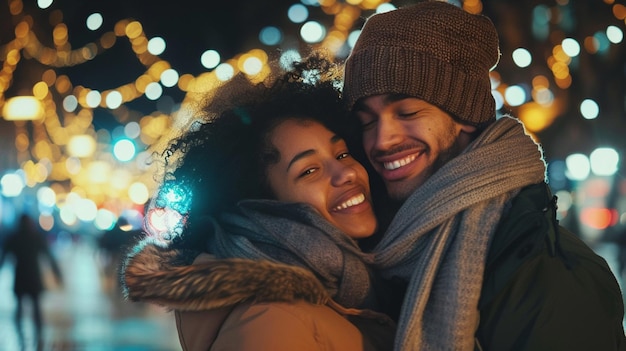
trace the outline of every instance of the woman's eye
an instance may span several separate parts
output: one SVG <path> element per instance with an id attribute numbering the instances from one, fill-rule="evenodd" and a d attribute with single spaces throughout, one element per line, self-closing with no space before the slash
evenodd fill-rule
<path id="1" fill-rule="evenodd" d="M 311 174 L 312 174 L 317 171 L 317 168 L 310 168 L 308 169 L 307 169 L 298 176 L 300 178 L 305 177 Z"/>
<path id="2" fill-rule="evenodd" d="M 345 153 L 342 153 L 337 156 L 337 160 L 339 160 L 350 157 L 351 155 L 351 154 L 347 152 L 343 152 Z"/>

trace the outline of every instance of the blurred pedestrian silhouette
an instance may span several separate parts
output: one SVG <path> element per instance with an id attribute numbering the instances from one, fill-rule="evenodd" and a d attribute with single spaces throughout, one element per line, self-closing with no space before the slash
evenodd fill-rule
<path id="1" fill-rule="evenodd" d="M 38 351 L 42 346 L 42 327 L 43 321 L 40 300 L 41 294 L 45 289 L 42 270 L 44 264 L 52 270 L 58 284 L 62 285 L 62 276 L 57 262 L 50 249 L 46 239 L 33 220 L 28 215 L 22 214 L 17 229 L 12 235 L 6 238 L 3 251 L 0 255 L 0 268 L 7 256 L 12 256 L 14 260 L 14 291 L 17 301 L 15 316 L 15 321 L 20 342 L 25 348 L 22 322 L 25 299 L 30 298 L 32 304 L 35 338 Z"/>

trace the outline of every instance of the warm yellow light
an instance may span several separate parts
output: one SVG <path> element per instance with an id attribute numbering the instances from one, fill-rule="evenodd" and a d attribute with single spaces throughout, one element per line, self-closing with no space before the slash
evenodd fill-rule
<path id="1" fill-rule="evenodd" d="M 95 161 L 90 163 L 87 170 L 89 179 L 92 183 L 99 184 L 104 183 L 108 181 L 111 173 L 111 168 L 110 164 L 104 161 Z"/>
<path id="2" fill-rule="evenodd" d="M 33 86 L 33 94 L 37 99 L 42 100 L 47 96 L 49 91 L 48 86 L 45 82 L 41 81 L 40 81 Z"/>
<path id="3" fill-rule="evenodd" d="M 7 121 L 28 120 L 38 120 L 44 118 L 44 107 L 41 101 L 32 96 L 19 96 L 8 99 L 5 104 L 2 111 L 2 115 Z"/>
<path id="4" fill-rule="evenodd" d="M 92 136 L 88 135 L 75 135 L 70 138 L 67 147 L 68 154 L 71 156 L 81 158 L 89 157 L 93 155 L 96 149 L 96 142 Z"/>
<path id="5" fill-rule="evenodd" d="M 540 132 L 551 125 L 562 111 L 562 103 L 558 99 L 548 106 L 540 104 L 536 102 L 529 102 L 521 106 L 518 111 L 518 115 L 526 127 L 527 131 L 534 134 Z"/>
<path id="6" fill-rule="evenodd" d="M 133 39 L 138 37 L 142 34 L 143 30 L 141 23 L 137 21 L 133 21 L 127 24 L 125 28 L 125 33 L 128 38 Z"/>
<path id="7" fill-rule="evenodd" d="M 147 187 L 144 183 L 140 182 L 133 182 L 128 188 L 128 195 L 131 200 L 136 204 L 140 204 L 141 205 L 146 203 L 149 199 L 150 194 Z"/>

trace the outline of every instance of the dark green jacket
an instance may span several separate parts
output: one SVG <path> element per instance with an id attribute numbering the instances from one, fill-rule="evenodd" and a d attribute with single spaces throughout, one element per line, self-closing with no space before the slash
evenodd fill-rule
<path id="1" fill-rule="evenodd" d="M 480 324 L 477 333 L 477 349 L 498 351 L 503 350 L 566 351 L 585 350 L 626 350 L 626 340 L 622 324 L 624 309 L 621 291 L 605 260 L 596 254 L 575 235 L 558 225 L 556 218 L 556 200 L 545 183 L 524 188 L 513 201 L 500 223 L 489 250 L 479 308 L 480 312 Z"/>

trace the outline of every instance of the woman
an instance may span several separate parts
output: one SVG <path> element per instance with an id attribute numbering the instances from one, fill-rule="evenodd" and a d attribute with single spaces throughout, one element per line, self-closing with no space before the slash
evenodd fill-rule
<path id="1" fill-rule="evenodd" d="M 377 223 L 372 206 L 367 172 L 351 155 L 336 124 L 345 122 L 331 63 L 319 57 L 313 57 L 268 85 L 253 85 L 240 76 L 222 87 L 205 108 L 207 122 L 174 141 L 165 153 L 166 166 L 173 166 L 146 215 L 150 239 L 143 241 L 128 258 L 123 271 L 127 293 L 132 300 L 154 302 L 175 309 L 181 344 L 185 350 L 358 350 L 389 349 L 393 343 L 394 325 L 384 316 L 371 311 L 379 308 L 379 299 L 370 265 L 372 258 L 359 249 L 356 240 L 370 236 L 376 231 Z"/>

